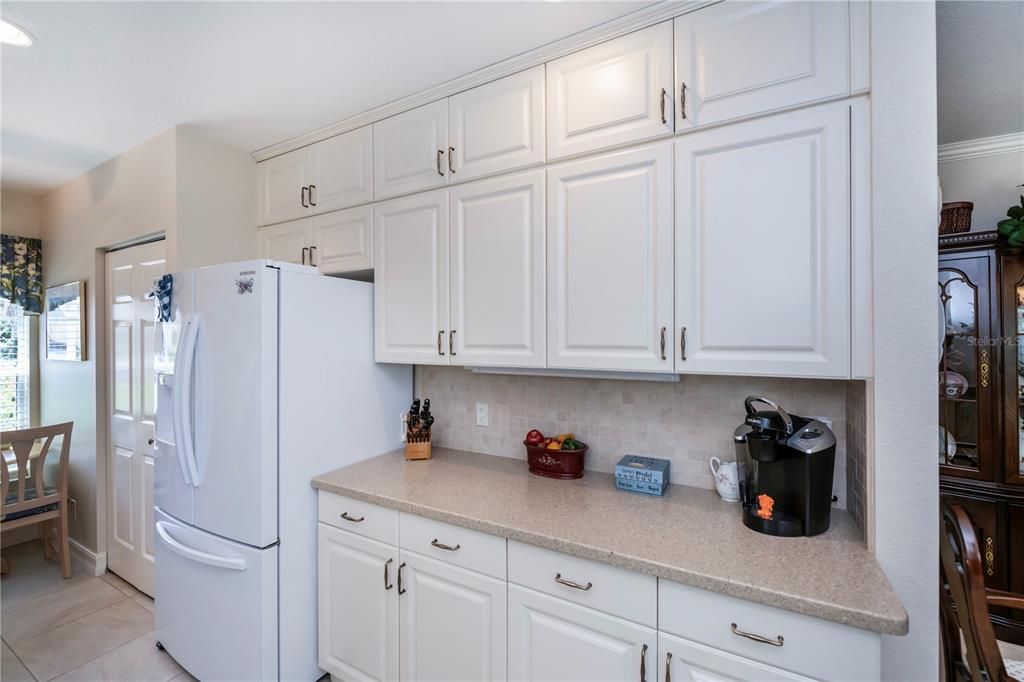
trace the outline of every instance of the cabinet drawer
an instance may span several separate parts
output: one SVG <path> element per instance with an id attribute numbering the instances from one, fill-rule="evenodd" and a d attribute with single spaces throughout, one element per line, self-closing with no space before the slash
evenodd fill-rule
<path id="1" fill-rule="evenodd" d="M 406 513 L 401 513 L 399 519 L 400 548 L 408 550 L 504 580 L 506 576 L 506 538 L 480 532 Z"/>
<path id="2" fill-rule="evenodd" d="M 880 679 L 880 636 L 875 633 L 663 580 L 659 584 L 658 626 L 660 631 L 700 643 L 722 651 L 769 664 L 785 670 L 823 680 L 847 679 L 852 680 Z M 773 642 L 781 641 L 781 647 L 742 636 L 739 632 L 757 635 Z"/>
<path id="3" fill-rule="evenodd" d="M 398 511 L 330 493 L 319 492 L 319 520 L 324 523 L 392 545 L 398 545 Z"/>
<path id="4" fill-rule="evenodd" d="M 811 682 L 810 678 L 805 677 L 679 638 L 659 632 L 658 651 L 663 663 L 658 665 L 658 682 L 670 682 L 674 680 L 756 680 L 760 682 Z"/>
<path id="5" fill-rule="evenodd" d="M 657 623 L 657 578 L 597 562 L 523 544 L 515 541 L 508 541 L 508 581 L 639 623 L 654 628 Z"/>

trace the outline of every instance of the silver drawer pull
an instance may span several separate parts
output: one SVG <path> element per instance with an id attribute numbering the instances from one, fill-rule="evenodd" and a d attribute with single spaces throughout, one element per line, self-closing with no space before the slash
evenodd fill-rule
<path id="1" fill-rule="evenodd" d="M 782 647 L 784 644 L 784 637 L 778 634 L 775 639 L 770 639 L 756 634 L 743 631 L 738 628 L 736 623 L 731 623 L 731 630 L 733 634 L 761 643 L 777 647 Z"/>
<path id="2" fill-rule="evenodd" d="M 593 587 L 592 583 L 588 581 L 586 585 L 579 584 L 573 581 L 562 578 L 560 573 L 556 573 L 554 578 L 557 583 L 580 590 L 588 591 Z"/>
<path id="3" fill-rule="evenodd" d="M 361 522 L 365 520 L 365 515 L 357 518 L 351 516 L 346 512 L 340 513 L 340 518 L 344 519 L 348 521 L 357 523 Z"/>
<path id="4" fill-rule="evenodd" d="M 461 548 L 461 544 L 458 544 L 453 547 L 439 542 L 437 538 L 434 538 L 430 544 L 434 547 L 445 550 L 450 551 L 456 551 Z"/>

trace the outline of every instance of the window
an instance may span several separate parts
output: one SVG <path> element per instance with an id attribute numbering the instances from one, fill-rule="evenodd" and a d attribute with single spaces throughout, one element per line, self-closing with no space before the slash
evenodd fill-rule
<path id="1" fill-rule="evenodd" d="M 0 301 L 0 430 L 5 431 L 28 428 L 30 424 L 30 347 L 29 330 L 30 318 L 22 314 L 21 308 L 6 301 Z"/>

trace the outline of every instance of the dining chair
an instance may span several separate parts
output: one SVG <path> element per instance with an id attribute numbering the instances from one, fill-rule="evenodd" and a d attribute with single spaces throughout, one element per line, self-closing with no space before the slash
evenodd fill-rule
<path id="1" fill-rule="evenodd" d="M 973 524 L 965 509 L 960 504 L 948 503 L 943 505 L 940 529 L 940 549 L 941 579 L 940 610 L 946 681 L 967 680 L 974 682 L 1003 682 L 1014 679 L 1024 682 L 1024 661 L 1003 660 L 989 613 L 990 606 L 1024 609 L 1024 595 L 986 588 L 982 564 L 982 555 Z"/>
<path id="2" fill-rule="evenodd" d="M 3 432 L 1 446 L 4 452 L 4 461 L 0 469 L 3 505 L 0 509 L 0 532 L 41 523 L 40 531 L 46 558 L 51 560 L 56 552 L 59 557 L 64 578 L 71 578 L 68 527 L 68 467 L 73 421 L 60 424 L 7 432 Z M 46 459 L 57 439 L 61 441 L 56 485 L 47 485 Z M 13 481 L 10 470 L 13 466 L 17 470 Z M 57 538 L 54 544 L 53 532 L 55 524 Z"/>

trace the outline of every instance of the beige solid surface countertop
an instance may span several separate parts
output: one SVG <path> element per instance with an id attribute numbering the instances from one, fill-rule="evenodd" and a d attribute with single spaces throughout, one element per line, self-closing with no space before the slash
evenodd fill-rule
<path id="1" fill-rule="evenodd" d="M 757 533 L 742 525 L 739 504 L 722 501 L 714 491 L 671 484 L 663 498 L 617 491 L 612 475 L 587 471 L 582 479 L 567 481 L 544 478 L 528 473 L 525 460 L 434 447 L 432 459 L 406 462 L 401 451 L 385 454 L 315 478 L 312 485 L 321 490 L 617 566 L 704 589 L 885 634 L 904 635 L 908 629 L 908 616 L 873 555 L 867 550 L 850 515 L 833 508 L 830 531 L 811 538 L 778 538 Z"/>

